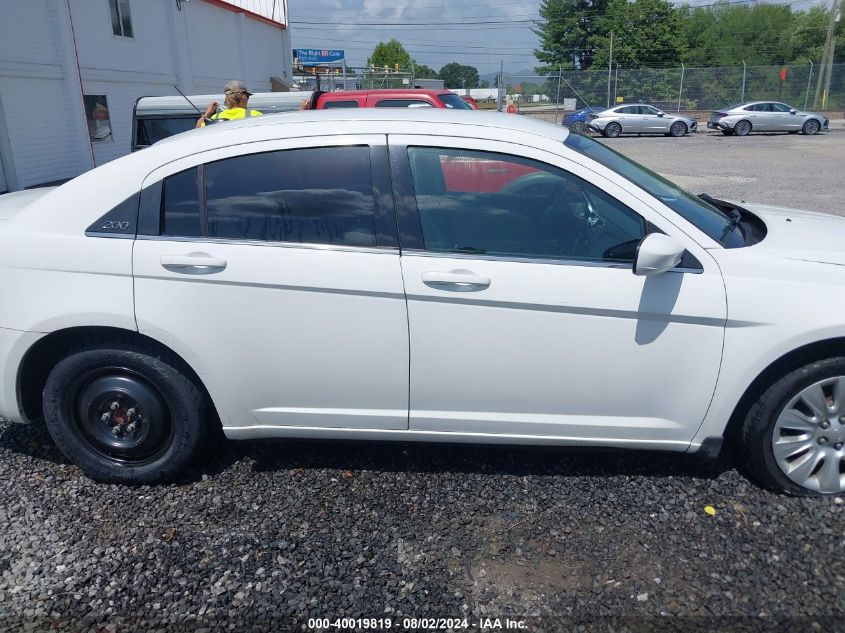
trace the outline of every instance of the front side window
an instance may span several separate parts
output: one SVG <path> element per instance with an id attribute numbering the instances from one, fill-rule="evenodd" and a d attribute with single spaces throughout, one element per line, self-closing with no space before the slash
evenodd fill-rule
<path id="1" fill-rule="evenodd" d="M 633 261 L 637 243 L 646 235 L 646 223 L 640 216 L 595 186 L 567 172 L 536 161 L 499 153 L 426 147 L 408 147 L 412 178 L 425 248 L 435 252 L 474 254 L 522 258 L 557 259 L 629 263 Z"/>
<path id="2" fill-rule="evenodd" d="M 384 108 L 385 107 L 405 108 L 424 107 L 432 107 L 432 105 L 426 101 L 415 99 L 384 99 L 376 103 L 376 107 Z"/>
<path id="3" fill-rule="evenodd" d="M 780 103 L 771 103 L 772 111 L 777 112 L 786 113 L 790 112 L 791 108 L 788 105 Z"/>
<path id="4" fill-rule="evenodd" d="M 657 109 L 650 106 L 639 106 L 640 114 L 656 116 L 659 112 Z"/>
<path id="5" fill-rule="evenodd" d="M 348 146 L 294 149 L 245 155 L 210 163 L 165 178 L 163 185 L 161 225 L 163 234 L 169 236 L 206 236 L 213 239 L 224 239 L 357 246 L 374 246 L 376 242 L 375 212 L 369 146 Z"/>
<path id="6" fill-rule="evenodd" d="M 438 94 L 439 98 L 447 108 L 454 109 L 472 110 L 473 108 L 458 95 L 453 93 Z"/>
<path id="7" fill-rule="evenodd" d="M 113 35 L 127 37 L 131 38 L 133 35 L 129 0 L 109 0 L 109 5 Z"/>
<path id="8" fill-rule="evenodd" d="M 670 181 L 601 143 L 583 135 L 570 134 L 563 143 L 569 148 L 601 164 L 652 195 L 714 240 L 729 248 L 744 246 L 745 240 L 740 227 L 736 226 L 726 214 L 699 198 L 682 189 Z"/>

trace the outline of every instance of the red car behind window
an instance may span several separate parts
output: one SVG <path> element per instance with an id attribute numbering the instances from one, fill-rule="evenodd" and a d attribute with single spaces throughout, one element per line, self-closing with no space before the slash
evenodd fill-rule
<path id="1" fill-rule="evenodd" d="M 427 107 L 453 109 L 473 109 L 461 97 L 450 91 L 443 91 L 416 89 L 386 89 L 382 90 L 349 91 L 327 92 L 315 91 L 312 95 L 309 109 L 351 108 L 366 107 Z"/>

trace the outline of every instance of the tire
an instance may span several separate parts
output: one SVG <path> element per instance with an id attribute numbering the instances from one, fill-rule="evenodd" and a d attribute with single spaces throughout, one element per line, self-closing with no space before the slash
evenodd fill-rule
<path id="1" fill-rule="evenodd" d="M 813 119 L 809 119 L 803 124 L 802 129 L 803 134 L 808 135 L 813 135 L 817 134 L 821 130 L 821 126 L 817 120 Z"/>
<path id="2" fill-rule="evenodd" d="M 725 129 L 721 130 L 722 134 L 726 136 L 731 136 L 734 134 L 733 130 L 723 130 Z"/>
<path id="3" fill-rule="evenodd" d="M 672 124 L 670 128 L 669 135 L 673 137 L 680 137 L 684 136 L 688 132 L 686 124 L 679 121 Z"/>
<path id="4" fill-rule="evenodd" d="M 808 364 L 785 375 L 771 385 L 751 407 L 743 423 L 740 443 L 750 475 L 766 487 L 776 491 L 798 496 L 842 494 L 845 489 L 845 475 L 841 471 L 845 457 L 845 403 L 837 403 L 832 395 L 832 384 L 837 383 L 845 387 L 845 357 L 834 357 Z M 834 413 L 829 409 L 821 411 L 821 407 L 829 406 L 832 401 L 839 410 Z M 784 447 L 779 456 L 775 451 L 775 440 Z M 821 412 L 808 416 L 814 409 Z"/>
<path id="5" fill-rule="evenodd" d="M 621 125 L 615 122 L 611 122 L 606 125 L 602 133 L 606 137 L 611 138 L 615 138 L 621 135 L 622 129 Z"/>
<path id="6" fill-rule="evenodd" d="M 746 120 L 740 120 L 734 127 L 733 131 L 735 135 L 740 136 L 746 136 L 752 131 L 752 126 L 750 122 Z"/>
<path id="7" fill-rule="evenodd" d="M 570 132 L 577 134 L 582 134 L 586 132 L 586 123 L 583 121 L 574 121 L 569 127 Z"/>
<path id="8" fill-rule="evenodd" d="M 103 482 L 129 484 L 149 484 L 173 479 L 194 457 L 207 435 L 206 408 L 202 392 L 188 377 L 189 372 L 180 360 L 151 346 L 137 346 L 117 341 L 90 342 L 72 349 L 50 372 L 43 393 L 44 417 L 49 433 L 62 453 L 92 479 Z"/>

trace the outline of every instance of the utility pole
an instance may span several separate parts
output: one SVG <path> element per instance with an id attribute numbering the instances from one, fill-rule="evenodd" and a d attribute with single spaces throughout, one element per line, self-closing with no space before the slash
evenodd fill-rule
<path id="1" fill-rule="evenodd" d="M 607 108 L 611 107 L 610 99 L 611 87 L 612 66 L 613 44 L 613 33 L 611 30 L 610 35 L 610 43 L 609 58 L 608 75 L 607 98 Z"/>
<path id="2" fill-rule="evenodd" d="M 558 121 L 558 113 L 560 98 L 560 87 L 562 75 L 562 68 L 559 64 L 559 71 L 558 76 L 556 97 L 555 110 L 555 123 L 559 122 Z"/>
<path id="3" fill-rule="evenodd" d="M 503 109 L 503 92 L 504 88 L 503 85 L 504 81 L 503 72 L 503 58 L 500 62 L 500 67 L 498 83 L 497 104 L 497 108 L 500 113 Z"/>
<path id="4" fill-rule="evenodd" d="M 838 0 L 832 0 L 831 7 L 831 12 L 825 45 L 823 52 L 813 105 L 814 109 L 818 108 L 825 109 L 827 105 L 827 99 L 829 92 L 835 48 L 835 38 L 834 33 L 838 10 Z"/>

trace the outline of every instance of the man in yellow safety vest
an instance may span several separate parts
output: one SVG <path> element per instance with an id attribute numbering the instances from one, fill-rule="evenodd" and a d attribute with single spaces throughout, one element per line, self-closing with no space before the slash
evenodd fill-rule
<path id="1" fill-rule="evenodd" d="M 227 83 L 224 90 L 225 105 L 226 109 L 219 113 L 215 113 L 219 104 L 215 101 L 212 101 L 204 114 L 197 122 L 195 127 L 204 127 L 206 124 L 206 120 L 217 121 L 240 119 L 248 117 L 261 116 L 262 112 L 248 108 L 248 100 L 252 93 L 250 93 L 242 82 L 234 80 Z"/>

